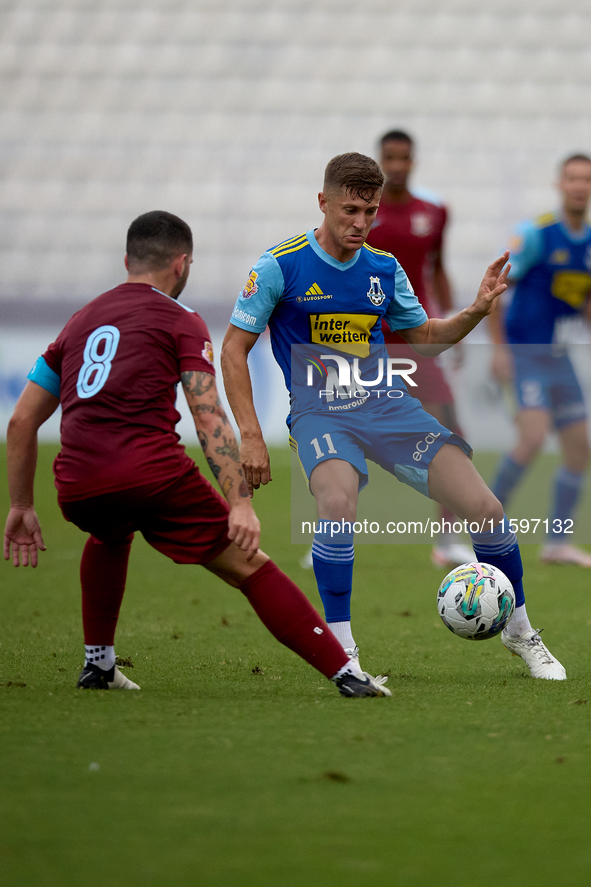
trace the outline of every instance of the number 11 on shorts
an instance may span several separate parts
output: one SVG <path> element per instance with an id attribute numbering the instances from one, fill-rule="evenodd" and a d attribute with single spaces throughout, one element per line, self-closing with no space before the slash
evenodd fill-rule
<path id="1" fill-rule="evenodd" d="M 337 452 L 336 448 L 335 448 L 330 434 L 328 432 L 321 437 L 326 441 L 328 449 L 328 454 L 336 454 Z M 317 437 L 309 441 L 314 448 L 316 455 L 316 459 L 322 458 L 325 454 L 321 448 Z"/>

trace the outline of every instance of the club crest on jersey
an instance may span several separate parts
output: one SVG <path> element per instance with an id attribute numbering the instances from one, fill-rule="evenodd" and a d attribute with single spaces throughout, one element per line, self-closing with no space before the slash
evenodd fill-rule
<path id="1" fill-rule="evenodd" d="M 209 363 L 212 365 L 214 364 L 214 355 L 212 343 L 209 341 L 205 341 L 204 346 L 201 352 L 202 357 Z"/>
<path id="2" fill-rule="evenodd" d="M 553 251 L 548 260 L 548 263 L 552 265 L 567 265 L 571 259 L 569 250 L 565 248 L 558 248 Z"/>
<path id="3" fill-rule="evenodd" d="M 385 299 L 385 295 L 382 290 L 379 277 L 370 276 L 370 287 L 367 295 L 373 305 L 377 307 L 383 303 Z"/>
<path id="4" fill-rule="evenodd" d="M 429 214 L 425 213 L 416 213 L 411 216 L 411 230 L 413 235 L 420 237 L 424 237 L 431 233 L 432 229 L 432 223 Z"/>
<path id="5" fill-rule="evenodd" d="M 249 277 L 245 286 L 242 290 L 240 294 L 242 298 L 247 299 L 258 292 L 258 285 L 255 283 L 258 277 L 258 273 L 253 270 L 251 270 Z"/>

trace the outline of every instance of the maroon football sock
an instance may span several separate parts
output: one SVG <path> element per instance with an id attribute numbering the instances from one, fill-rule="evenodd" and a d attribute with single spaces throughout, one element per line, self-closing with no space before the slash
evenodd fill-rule
<path id="1" fill-rule="evenodd" d="M 272 561 L 268 561 L 240 585 L 240 589 L 246 596 L 263 623 L 280 642 L 298 654 L 329 679 L 349 661 L 341 645 L 301 591 Z"/>
<path id="2" fill-rule="evenodd" d="M 86 543 L 81 560 L 80 573 L 82 592 L 82 615 L 85 644 L 90 645 L 98 644 L 112 646 L 114 642 L 115 631 L 125 587 L 131 540 L 120 543 L 102 543 L 91 535 Z"/>

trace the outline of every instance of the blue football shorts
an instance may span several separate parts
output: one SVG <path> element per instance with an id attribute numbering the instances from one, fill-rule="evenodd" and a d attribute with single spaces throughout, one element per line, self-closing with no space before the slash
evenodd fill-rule
<path id="1" fill-rule="evenodd" d="M 379 398 L 369 409 L 364 408 L 353 411 L 333 412 L 324 411 L 292 416 L 290 443 L 297 454 L 308 480 L 317 465 L 329 459 L 340 459 L 352 465 L 359 473 L 359 490 L 363 489 L 368 483 L 367 459 L 379 465 L 401 481 L 428 497 L 428 465 L 444 443 L 457 445 L 472 459 L 472 449 L 464 439 L 448 430 L 422 408 L 419 401 L 406 393 L 398 400 Z"/>
<path id="2" fill-rule="evenodd" d="M 587 414 L 583 393 L 570 359 L 567 354 L 553 354 L 550 350 L 552 346 L 521 346 L 513 349 L 515 372 L 514 382 L 519 410 L 542 409 L 551 413 L 554 427 L 559 429 L 576 422 L 586 421 Z"/>

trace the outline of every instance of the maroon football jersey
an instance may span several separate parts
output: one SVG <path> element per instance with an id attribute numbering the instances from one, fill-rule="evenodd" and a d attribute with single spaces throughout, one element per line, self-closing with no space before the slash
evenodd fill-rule
<path id="1" fill-rule="evenodd" d="M 60 501 L 69 501 L 149 483 L 167 482 L 185 473 L 195 464 L 185 453 L 174 427 L 181 417 L 175 408 L 176 388 L 182 371 L 201 371 L 214 374 L 212 346 L 206 324 L 196 313 L 147 284 L 125 283 L 93 300 L 73 316 L 43 356 L 50 368 L 60 376 L 61 426 L 61 450 L 53 464 Z"/>
<path id="2" fill-rule="evenodd" d="M 443 234 L 447 218 L 447 212 L 444 206 L 440 206 L 412 195 L 408 202 L 403 204 L 393 204 L 381 203 L 375 220 L 367 238 L 368 245 L 392 253 L 404 269 L 419 300 L 429 315 L 435 314 L 428 296 L 428 281 L 432 268 L 432 264 L 435 254 L 442 248 Z M 403 339 L 383 324 L 383 329 L 386 342 L 403 343 Z"/>
<path id="3" fill-rule="evenodd" d="M 376 248 L 392 253 L 403 267 L 421 304 L 428 310 L 426 283 L 430 274 L 433 258 L 437 251 L 441 249 L 444 229 L 447 219 L 447 213 L 444 207 L 413 196 L 406 204 L 380 204 L 377 215 L 367 239 L 368 244 Z"/>

